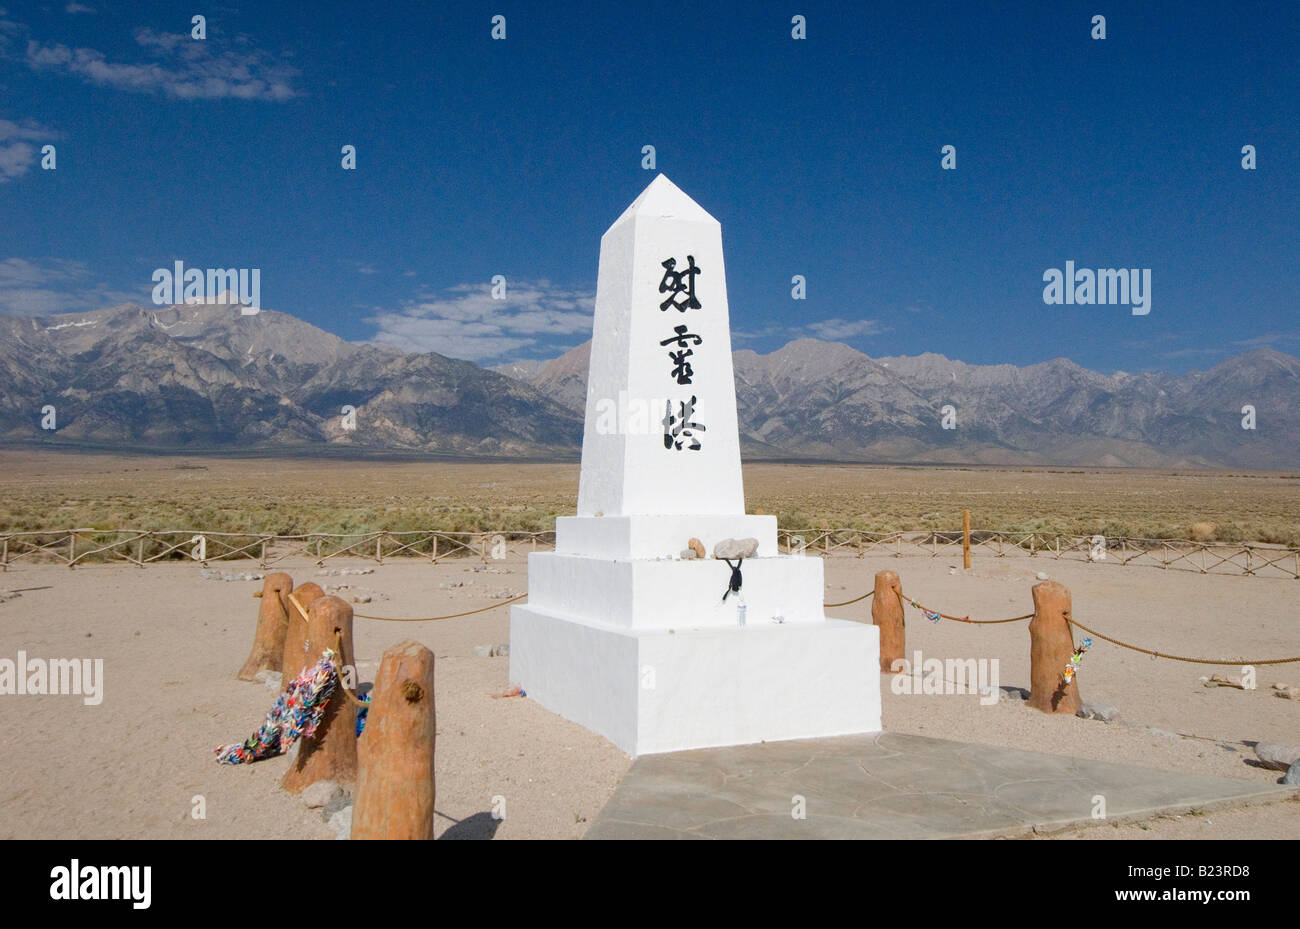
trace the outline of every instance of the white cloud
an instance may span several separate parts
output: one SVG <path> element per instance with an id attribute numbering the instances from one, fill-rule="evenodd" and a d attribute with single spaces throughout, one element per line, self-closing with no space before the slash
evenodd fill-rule
<path id="1" fill-rule="evenodd" d="M 806 328 L 807 332 L 818 338 L 830 341 L 835 341 L 851 338 L 875 335 L 884 331 L 877 321 L 868 319 L 854 320 L 847 320 L 840 318 L 834 318 L 807 324 Z"/>
<path id="2" fill-rule="evenodd" d="M 876 335 L 886 331 L 876 320 L 865 319 L 857 320 L 847 320 L 837 317 L 796 326 L 770 325 L 752 331 L 733 330 L 732 337 L 733 343 L 779 338 L 787 340 L 810 337 L 827 341 L 840 341 L 846 339 Z"/>
<path id="3" fill-rule="evenodd" d="M 497 359 L 529 349 L 570 347 L 576 336 L 579 342 L 590 335 L 595 294 L 562 289 L 544 282 L 508 282 L 504 299 L 493 299 L 491 284 L 458 285 L 439 295 L 425 295 L 402 306 L 398 311 L 383 311 L 366 321 L 378 329 L 371 341 L 388 344 L 412 351 L 432 352 L 476 362 Z"/>
<path id="4" fill-rule="evenodd" d="M 752 331 L 732 330 L 731 337 L 733 342 L 758 340 L 789 332 L 786 328 L 774 326 L 768 326 L 758 330 Z"/>
<path id="5" fill-rule="evenodd" d="M 147 299 L 147 292 L 134 294 L 113 289 L 102 282 L 96 282 L 88 267 L 78 261 L 50 260 L 39 263 L 12 257 L 0 262 L 0 313 L 9 315 L 38 316 L 93 310 L 128 302 L 142 302 Z"/>
<path id="6" fill-rule="evenodd" d="M 19 23 L 6 19 L 7 9 L 0 7 L 0 53 L 5 53 L 15 38 L 25 31 L 26 27 Z"/>
<path id="7" fill-rule="evenodd" d="M 1261 336 L 1240 340 L 1236 340 L 1231 344 L 1249 348 L 1265 346 L 1271 346 L 1277 343 L 1295 342 L 1300 340 L 1300 333 L 1283 333 L 1273 332 Z"/>
<path id="8" fill-rule="evenodd" d="M 135 62 L 113 62 L 97 50 L 28 40 L 25 60 L 32 69 L 68 73 L 96 85 L 143 93 L 160 93 L 176 99 L 248 99 L 282 101 L 298 96 L 292 81 L 300 72 L 265 52 L 250 47 L 247 38 L 237 35 L 232 42 L 214 34 L 203 40 L 191 39 L 188 33 L 176 34 L 160 33 L 148 28 L 139 28 L 134 37 L 150 60 Z"/>
<path id="9" fill-rule="evenodd" d="M 46 143 L 61 135 L 28 119 L 20 123 L 5 119 L 0 119 L 0 184 L 24 174 L 36 163 L 39 143 Z"/>
<path id="10" fill-rule="evenodd" d="M 65 12 L 70 14 L 83 13 L 96 13 L 97 11 L 86 5 L 77 2 L 74 0 L 65 7 Z"/>

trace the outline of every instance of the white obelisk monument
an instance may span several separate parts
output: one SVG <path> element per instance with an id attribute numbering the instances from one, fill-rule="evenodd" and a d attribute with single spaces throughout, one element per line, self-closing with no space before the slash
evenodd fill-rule
<path id="1" fill-rule="evenodd" d="M 511 608 L 510 675 L 531 700 L 604 736 L 632 755 L 736 744 L 880 731 L 879 631 L 872 625 L 826 618 L 823 608 L 823 564 L 819 558 L 777 554 L 775 516 L 745 515 L 720 223 L 660 174 L 602 236 L 577 515 L 557 519 L 555 552 L 529 554 L 527 604 Z M 716 543 L 730 539 L 757 539 L 757 553 L 739 563 L 740 591 L 732 591 L 735 563 L 712 557 Z M 691 538 L 702 540 L 708 558 L 682 557 Z"/>

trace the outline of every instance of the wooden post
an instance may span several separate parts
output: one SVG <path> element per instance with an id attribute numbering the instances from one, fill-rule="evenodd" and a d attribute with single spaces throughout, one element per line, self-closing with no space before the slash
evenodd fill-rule
<path id="1" fill-rule="evenodd" d="M 255 680 L 258 673 L 264 670 L 280 671 L 283 667 L 285 638 L 290 619 L 288 611 L 292 608 L 287 599 L 293 587 L 291 576 L 284 573 L 272 573 L 265 577 L 254 641 L 249 656 L 237 676 L 239 680 L 250 681 Z"/>
<path id="2" fill-rule="evenodd" d="M 1075 649 L 1071 624 L 1071 596 L 1068 588 L 1058 582 L 1049 580 L 1036 584 L 1032 589 L 1035 614 L 1029 625 L 1031 640 L 1031 691 L 1027 704 L 1045 713 L 1075 715 L 1081 704 L 1077 679 L 1066 685 L 1062 679 Z"/>
<path id="3" fill-rule="evenodd" d="M 895 673 L 893 662 L 904 658 L 905 644 L 904 611 L 899 577 L 894 571 L 883 570 L 876 573 L 871 609 L 872 623 L 878 627 L 880 644 L 879 659 L 881 671 Z"/>
<path id="4" fill-rule="evenodd" d="M 963 565 L 964 569 L 970 569 L 971 565 L 970 532 L 970 509 L 963 509 L 962 529 L 963 537 Z"/>
<path id="5" fill-rule="evenodd" d="M 304 653 L 307 634 L 307 619 L 293 604 L 293 599 L 305 610 L 309 610 L 312 603 L 324 596 L 324 591 L 315 582 L 305 582 L 293 590 L 287 606 L 288 625 L 284 641 L 283 655 L 281 666 L 285 685 L 320 656 L 309 657 Z"/>
<path id="6" fill-rule="evenodd" d="M 300 740 L 297 755 L 284 776 L 281 786 L 287 791 L 296 793 L 319 780 L 331 780 L 345 787 L 355 786 L 357 774 L 356 708 L 346 695 L 336 690 L 327 703 L 322 719 L 314 737 Z M 313 602 L 309 610 L 306 641 L 308 658 L 312 664 L 319 660 L 324 650 L 338 648 L 339 668 L 355 667 L 352 639 L 353 610 L 348 602 L 336 596 L 322 596 Z M 342 638 L 341 649 L 336 645 L 340 634 Z"/>
<path id="7" fill-rule="evenodd" d="M 357 745 L 359 769 L 351 839 L 429 840 L 434 838 L 436 709 L 434 696 L 435 656 L 428 648 L 407 639 L 385 651 L 377 674 L 365 730 Z"/>

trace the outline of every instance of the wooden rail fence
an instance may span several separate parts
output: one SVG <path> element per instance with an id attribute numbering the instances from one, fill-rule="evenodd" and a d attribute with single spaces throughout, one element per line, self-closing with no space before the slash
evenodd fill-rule
<path id="1" fill-rule="evenodd" d="M 59 563 L 72 567 L 90 562 L 121 561 L 140 566 L 178 559 L 205 563 L 249 558 L 264 569 L 300 557 L 319 565 L 345 556 L 382 562 L 389 558 L 424 558 L 435 564 L 441 559 L 469 557 L 485 561 L 554 547 L 555 531 L 444 531 L 426 530 L 286 535 L 202 531 L 75 528 L 0 533 L 0 571 L 20 563 Z M 1015 558 L 1019 557 L 1152 567 L 1211 574 L 1300 578 L 1300 548 L 1256 542 L 1201 542 L 1186 540 L 1066 535 L 1036 532 L 973 530 L 969 539 L 975 557 Z M 881 532 L 846 529 L 778 529 L 778 545 L 782 553 L 816 555 L 962 557 L 962 531 L 908 530 Z"/>

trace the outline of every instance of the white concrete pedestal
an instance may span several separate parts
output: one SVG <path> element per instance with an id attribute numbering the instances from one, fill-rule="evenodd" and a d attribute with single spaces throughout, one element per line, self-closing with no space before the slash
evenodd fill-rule
<path id="1" fill-rule="evenodd" d="M 873 625 L 826 618 L 822 607 L 823 563 L 816 557 L 774 556 L 744 559 L 742 593 L 721 599 L 730 578 L 730 568 L 719 559 L 605 558 L 559 552 L 530 554 L 528 566 L 529 603 L 511 608 L 510 679 L 541 705 L 602 735 L 631 755 L 735 744 L 879 731 L 881 710 L 878 672 L 879 632 Z M 739 625 L 738 601 L 745 603 L 745 626 Z M 562 534 L 556 548 L 566 548 Z"/>
<path id="2" fill-rule="evenodd" d="M 532 606 L 512 607 L 510 664 L 511 680 L 522 684 L 529 699 L 602 735 L 632 756 L 707 747 L 880 731 L 880 713 L 878 629 L 872 625 L 829 619 L 816 623 L 758 624 L 654 629 L 622 628 L 567 617 Z"/>

